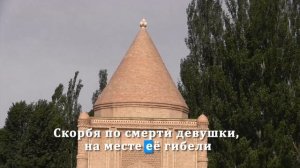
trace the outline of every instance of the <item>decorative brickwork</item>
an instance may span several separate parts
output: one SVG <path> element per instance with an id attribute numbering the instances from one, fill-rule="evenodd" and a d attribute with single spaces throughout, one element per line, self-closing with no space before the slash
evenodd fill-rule
<path id="1" fill-rule="evenodd" d="M 145 166 L 151 168 L 161 168 L 161 152 L 155 152 L 155 153 L 150 155 L 148 154 L 144 154 L 143 151 L 123 151 L 122 154 L 122 167 L 120 168 L 133 168 L 135 167 L 140 168 L 138 167 L 145 168 L 142 166 Z"/>

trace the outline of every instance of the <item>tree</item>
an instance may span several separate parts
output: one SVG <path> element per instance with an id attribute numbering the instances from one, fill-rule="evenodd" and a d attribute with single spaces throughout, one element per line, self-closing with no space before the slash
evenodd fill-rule
<path id="1" fill-rule="evenodd" d="M 8 142 L 8 138 L 7 138 L 8 136 L 6 131 L 3 127 L 1 130 L 0 128 L 0 167 L 4 167 L 4 166 L 7 161 L 7 156 L 4 154 L 8 153 L 5 151 L 7 150 L 6 145 Z"/>
<path id="2" fill-rule="evenodd" d="M 64 150 L 64 146 L 62 144 L 62 139 L 55 138 L 53 135 L 53 130 L 63 124 L 63 121 L 58 119 L 61 117 L 60 112 L 55 110 L 53 103 L 44 100 L 40 100 L 35 103 L 27 104 L 23 101 L 13 104 L 8 113 L 8 117 L 3 131 L 5 133 L 3 137 L 0 141 L 0 145 L 4 148 L 3 153 L 4 157 L 3 167 L 68 167 L 67 162 L 63 159 L 62 154 Z"/>
<path id="3" fill-rule="evenodd" d="M 237 140 L 218 138 L 209 139 L 214 149 L 209 154 L 209 167 L 297 167 L 300 163 L 299 147 L 300 143 L 299 135 L 300 131 L 299 87 L 300 67 L 295 65 L 300 65 L 299 36 L 299 1 L 267 0 L 262 1 L 230 0 L 225 1 L 222 9 L 221 1 L 193 0 L 187 9 L 188 23 L 188 36 L 186 42 L 191 53 L 181 61 L 181 81 L 178 86 L 190 108 L 190 117 L 195 118 L 204 112 L 209 118 L 211 129 L 220 129 L 229 130 L 234 129 L 241 137 Z"/>
<path id="4" fill-rule="evenodd" d="M 101 69 L 99 72 L 98 76 L 99 78 L 99 88 L 93 93 L 92 98 L 92 104 L 94 105 L 98 97 L 102 92 L 106 86 L 107 84 L 107 70 L 105 69 Z M 94 116 L 94 110 L 92 109 L 89 113 L 90 116 Z"/>
<path id="5" fill-rule="evenodd" d="M 99 88 L 93 93 L 92 100 L 93 105 L 96 101 L 98 97 L 102 92 L 106 86 L 107 84 L 107 70 L 105 69 L 101 69 L 99 72 L 98 76 L 99 78 Z"/>
<path id="6" fill-rule="evenodd" d="M 65 130 L 72 130 L 77 131 L 77 122 L 79 114 L 81 110 L 81 106 L 78 102 L 79 95 L 82 87 L 83 87 L 81 79 L 77 81 L 77 79 L 79 72 L 77 71 L 72 79 L 70 79 L 67 91 L 64 95 L 63 92 L 63 85 L 60 84 L 55 90 L 55 92 L 53 96 L 52 97 L 52 101 L 54 104 L 55 109 L 56 107 L 56 111 L 60 111 L 61 116 L 60 116 L 63 120 L 63 124 L 59 127 Z M 68 167 L 72 168 L 76 167 L 77 144 L 77 139 L 75 138 L 68 139 L 64 138 L 61 144 L 62 144 L 61 148 L 64 149 L 63 154 L 64 157 L 67 162 Z"/>
<path id="7" fill-rule="evenodd" d="M 58 138 L 54 137 L 53 132 L 56 128 L 60 128 L 64 130 L 77 130 L 77 121 L 80 109 L 80 105 L 78 103 L 79 94 L 82 87 L 81 80 L 77 81 L 78 72 L 76 72 L 74 78 L 70 80 L 67 93 L 63 94 L 63 86 L 61 83 L 55 90 L 55 92 L 52 97 L 52 101 L 40 100 L 34 103 L 27 104 L 27 103 L 23 101 L 15 103 L 10 107 L 4 128 L 0 130 L 0 167 L 22 167 L 26 168 L 33 167 L 51 167 L 55 168 L 76 167 L 77 142 L 77 138 Z"/>

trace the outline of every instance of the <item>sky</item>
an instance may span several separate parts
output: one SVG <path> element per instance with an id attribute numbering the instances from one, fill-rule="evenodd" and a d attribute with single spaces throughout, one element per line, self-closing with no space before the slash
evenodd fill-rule
<path id="1" fill-rule="evenodd" d="M 23 100 L 29 103 L 42 99 L 50 100 L 56 87 L 61 83 L 67 88 L 69 80 L 73 77 L 75 72 L 79 70 L 79 76 L 84 85 L 80 93 L 79 102 L 82 106 L 82 111 L 88 111 L 92 108 L 91 95 L 98 87 L 98 73 L 100 69 L 107 69 L 109 79 L 118 66 L 135 37 L 139 29 L 139 21 L 145 16 L 148 23 L 148 31 L 174 81 L 179 82 L 180 60 L 188 55 L 188 50 L 183 39 L 187 38 L 186 10 L 189 0 L 128 0 L 124 1 L 116 0 L 99 1 L 95 0 L 0 0 L 0 128 L 4 126 L 9 108 L 13 103 Z"/>

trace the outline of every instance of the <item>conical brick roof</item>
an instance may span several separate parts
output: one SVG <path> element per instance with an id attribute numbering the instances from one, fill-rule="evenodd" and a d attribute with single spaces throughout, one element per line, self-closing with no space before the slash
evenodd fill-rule
<path id="1" fill-rule="evenodd" d="M 142 20 L 140 24 L 140 30 L 137 35 L 131 46 L 106 87 L 98 98 L 94 106 L 95 116 L 108 117 L 138 117 L 161 118 L 187 118 L 188 108 L 183 98 L 177 89 L 177 88 L 165 66 L 152 40 L 147 31 L 147 24 L 145 20 Z"/>

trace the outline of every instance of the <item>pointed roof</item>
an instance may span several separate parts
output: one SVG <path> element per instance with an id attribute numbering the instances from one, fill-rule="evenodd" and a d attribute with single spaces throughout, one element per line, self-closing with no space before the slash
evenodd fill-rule
<path id="1" fill-rule="evenodd" d="M 101 109 L 106 108 L 116 108 L 122 106 L 122 108 L 126 107 L 126 104 L 131 107 L 140 105 L 144 106 L 160 108 L 160 107 L 178 110 L 187 114 L 188 110 L 187 106 L 166 68 L 156 48 L 147 31 L 147 23 L 144 18 L 140 23 L 140 30 L 137 35 L 131 46 L 106 87 L 98 98 L 95 104 L 95 117 L 97 112 L 101 113 Z"/>

